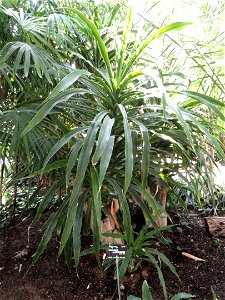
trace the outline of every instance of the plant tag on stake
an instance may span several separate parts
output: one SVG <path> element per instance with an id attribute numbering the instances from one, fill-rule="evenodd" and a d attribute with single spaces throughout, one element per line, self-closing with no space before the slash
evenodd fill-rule
<path id="1" fill-rule="evenodd" d="M 122 245 L 109 245 L 108 252 L 108 258 L 111 259 L 115 259 L 116 261 L 116 266 L 117 282 L 118 292 L 119 300 L 121 300 L 120 284 L 119 273 L 119 264 L 118 266 L 119 259 L 121 259 L 125 258 L 126 250 L 126 246 Z"/>
<path id="2" fill-rule="evenodd" d="M 114 259 L 125 258 L 126 250 L 126 246 L 120 245 L 109 245 L 108 252 L 108 258 Z"/>

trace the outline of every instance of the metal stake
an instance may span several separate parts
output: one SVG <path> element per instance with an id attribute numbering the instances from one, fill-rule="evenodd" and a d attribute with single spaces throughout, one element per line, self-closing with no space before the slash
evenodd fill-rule
<path id="1" fill-rule="evenodd" d="M 117 282 L 118 292 L 119 300 L 121 300 L 121 296 L 120 285 L 119 270 L 119 263 L 118 265 L 119 260 L 120 259 L 116 258 L 116 268 L 117 278 Z"/>

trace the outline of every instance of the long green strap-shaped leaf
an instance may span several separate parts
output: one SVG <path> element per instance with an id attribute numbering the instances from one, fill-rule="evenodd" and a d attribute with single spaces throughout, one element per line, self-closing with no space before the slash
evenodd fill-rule
<path id="1" fill-rule="evenodd" d="M 153 300 L 153 298 L 149 288 L 148 284 L 146 280 L 145 279 L 142 285 L 142 300 Z"/>
<path id="2" fill-rule="evenodd" d="M 179 276 L 175 268 L 168 258 L 162 253 L 156 249 L 152 248 L 148 248 L 148 252 L 149 250 L 153 255 L 157 255 L 170 269 L 179 280 Z"/>
<path id="3" fill-rule="evenodd" d="M 132 176 L 133 168 L 133 148 L 131 131 L 129 126 L 127 116 L 126 111 L 123 105 L 120 104 L 118 105 L 123 117 L 123 121 L 125 140 L 125 176 L 124 189 L 124 193 L 125 195 L 129 187 Z"/>
<path id="4" fill-rule="evenodd" d="M 45 249 L 48 243 L 52 236 L 52 234 L 57 224 L 59 217 L 61 216 L 65 209 L 67 204 L 67 201 L 64 201 L 60 208 L 54 213 L 53 213 L 48 221 L 48 226 L 43 236 L 36 252 L 35 253 L 31 266 L 30 265 L 29 270 L 38 260 L 41 255 Z"/>
<path id="5" fill-rule="evenodd" d="M 143 300 L 141 298 L 131 295 L 130 294 L 127 298 L 127 300 Z"/>
<path id="6" fill-rule="evenodd" d="M 223 107 L 221 108 L 225 107 L 225 103 L 214 98 L 206 95 L 204 94 L 199 93 L 191 91 L 185 91 L 187 92 L 182 92 L 182 94 L 184 94 L 190 97 L 200 101 L 201 102 L 207 105 L 206 103 L 208 103 L 216 106 Z"/>
<path id="7" fill-rule="evenodd" d="M 151 42 L 151 41 L 155 39 L 161 35 L 166 33 L 170 31 L 175 31 L 180 30 L 187 26 L 193 24 L 189 22 L 175 22 L 160 29 L 150 36 L 150 38 L 144 41 L 136 51 L 127 64 L 122 73 L 122 79 L 124 79 L 132 67 L 134 63 L 140 55 Z"/>
<path id="8" fill-rule="evenodd" d="M 164 105 L 163 103 L 164 108 L 164 112 L 167 105 L 173 110 L 176 116 L 183 127 L 189 141 L 190 145 L 194 151 L 194 146 L 192 134 L 190 127 L 185 120 L 181 110 L 177 104 L 172 101 L 167 93 L 166 89 L 160 77 L 154 77 L 161 92 L 164 100 Z"/>
<path id="9" fill-rule="evenodd" d="M 118 85 L 120 82 L 120 80 L 122 69 L 124 58 L 124 54 L 126 49 L 128 38 L 129 32 L 130 34 L 131 26 L 131 22 L 132 10 L 132 6 L 131 6 L 128 13 L 126 24 L 124 29 L 123 38 L 123 42 L 122 44 L 120 53 L 118 55 L 118 63 L 116 75 L 117 83 Z"/>
<path id="10" fill-rule="evenodd" d="M 222 102 L 218 100 L 203 94 L 198 93 L 189 91 L 182 93 L 184 94 L 199 101 L 208 107 L 211 111 L 215 113 L 216 116 L 220 118 L 224 123 L 225 121 L 225 117 L 223 113 L 218 109 L 218 107 L 223 108 L 225 107 L 225 103 Z"/>
<path id="11" fill-rule="evenodd" d="M 131 130 L 132 139 L 133 149 L 133 154 L 134 164 L 137 158 L 138 148 L 138 132 L 135 130 Z"/>
<path id="12" fill-rule="evenodd" d="M 101 194 L 99 190 L 99 177 L 98 173 L 96 169 L 92 167 L 90 170 L 91 174 L 92 185 L 93 199 L 93 204 L 92 206 L 95 213 L 95 215 L 99 230 L 100 230 L 101 224 Z"/>
<path id="13" fill-rule="evenodd" d="M 99 178 L 97 170 L 95 168 L 91 168 L 91 176 L 92 184 L 93 200 L 92 204 L 93 216 L 93 247 L 96 258 L 98 262 L 99 263 L 100 263 L 99 254 L 100 246 L 101 226 L 101 195 L 99 185 Z"/>
<path id="14" fill-rule="evenodd" d="M 105 176 L 107 170 L 112 156 L 114 144 L 114 141 L 115 137 L 113 136 L 111 136 L 108 141 L 107 145 L 101 157 L 100 163 L 99 180 L 99 187 L 100 189 L 104 180 Z"/>
<path id="15" fill-rule="evenodd" d="M 146 248 L 144 249 L 143 249 L 146 254 L 146 255 L 152 263 L 153 263 L 157 270 L 159 279 L 163 289 L 163 293 L 166 300 L 168 299 L 167 296 L 166 286 L 164 278 L 161 270 L 158 264 L 158 263 L 155 258 L 149 250 L 150 249 Z"/>
<path id="16" fill-rule="evenodd" d="M 194 298 L 196 297 L 192 295 L 187 293 L 181 293 L 183 292 L 179 293 L 173 296 L 170 300 L 174 300 L 187 299 Z"/>
<path id="17" fill-rule="evenodd" d="M 73 129 L 72 131 L 67 134 L 56 143 L 50 151 L 47 156 L 45 160 L 43 166 L 43 170 L 48 163 L 51 158 L 66 144 L 74 137 L 79 133 L 88 129 L 87 125 L 86 127 L 78 128 Z"/>
<path id="18" fill-rule="evenodd" d="M 142 155 L 141 168 L 141 176 L 144 189 L 145 188 L 147 184 L 147 179 L 149 171 L 150 159 L 150 148 L 149 133 L 147 128 L 142 123 L 137 120 L 133 118 L 130 119 L 137 124 L 139 126 L 142 133 L 143 143 Z"/>
<path id="19" fill-rule="evenodd" d="M 105 74 L 104 70 L 98 68 L 94 66 L 92 62 L 89 60 L 88 60 L 83 56 L 79 53 L 73 51 L 69 49 L 67 50 L 74 55 L 78 57 L 82 60 L 86 62 L 91 68 L 95 70 L 95 74 L 96 73 L 100 76 L 102 80 L 104 85 L 105 91 L 107 91 L 111 93 L 112 90 L 111 83 L 107 74 Z"/>
<path id="20" fill-rule="evenodd" d="M 77 268 L 79 264 L 80 255 L 81 243 L 80 235 L 82 223 L 83 209 L 85 201 L 87 197 L 88 191 L 85 191 L 81 197 L 79 201 L 77 210 L 73 226 L 73 250 L 75 262 L 75 267 Z"/>
<path id="21" fill-rule="evenodd" d="M 158 227 L 155 223 L 154 230 L 149 231 L 151 232 L 146 233 L 143 239 L 143 242 L 148 240 L 152 238 L 154 238 L 155 235 L 159 235 L 159 233 L 161 233 L 163 231 L 169 231 L 167 230 L 177 225 L 169 225 L 161 227 Z"/>
<path id="22" fill-rule="evenodd" d="M 64 91 L 70 87 L 73 84 L 82 76 L 87 75 L 85 76 L 89 76 L 90 74 L 88 71 L 84 70 L 76 70 L 65 76 L 57 85 L 52 91 L 48 97 L 44 100 L 44 104 L 46 102 L 48 102 L 48 100 L 53 98 L 57 96 L 63 91 Z"/>
<path id="23" fill-rule="evenodd" d="M 129 247 L 126 252 L 125 254 L 125 258 L 122 259 L 122 262 L 119 269 L 119 278 L 122 279 L 122 278 L 125 274 L 129 265 L 130 261 L 132 257 L 133 252 L 133 248 Z"/>
<path id="24" fill-rule="evenodd" d="M 73 146 L 70 154 L 69 157 L 66 170 L 66 186 L 68 187 L 72 170 L 73 167 L 76 163 L 77 157 L 80 150 L 83 144 L 83 140 L 80 140 L 74 145 Z"/>
<path id="25" fill-rule="evenodd" d="M 73 224 L 77 209 L 79 195 L 80 191 L 88 165 L 90 161 L 90 157 L 96 140 L 96 135 L 99 128 L 99 124 L 107 113 L 105 112 L 100 112 L 94 119 L 92 123 L 89 127 L 85 140 L 78 159 L 78 163 L 77 170 L 74 187 L 71 195 L 69 205 L 65 227 L 62 235 L 61 242 L 58 255 L 61 254 L 70 235 Z"/>
<path id="26" fill-rule="evenodd" d="M 68 271 L 71 272 L 71 268 L 72 256 L 73 255 L 72 250 L 72 238 L 71 236 L 68 240 L 64 249 L 64 254 L 67 267 Z"/>
<path id="27" fill-rule="evenodd" d="M 45 195 L 41 202 L 39 206 L 36 214 L 30 226 L 30 227 L 34 225 L 34 224 L 38 222 L 41 217 L 41 216 L 44 211 L 48 206 L 48 205 L 53 198 L 56 192 L 63 183 L 64 185 L 65 180 L 66 179 L 62 178 L 53 185 L 51 187 Z"/>
<path id="28" fill-rule="evenodd" d="M 94 154 L 92 158 L 92 162 L 94 165 L 98 162 L 104 151 L 107 146 L 111 133 L 114 122 L 114 119 L 112 119 L 107 116 L 104 119 L 104 120 L 99 133 L 99 136 L 96 149 Z"/>
<path id="29" fill-rule="evenodd" d="M 223 150 L 219 143 L 219 142 L 209 131 L 206 127 L 199 122 L 189 113 L 184 112 L 185 117 L 190 120 L 206 135 L 211 143 L 211 144 L 217 151 L 221 157 L 222 158 L 224 159 L 225 157 Z"/>
<path id="30" fill-rule="evenodd" d="M 57 97 L 52 98 L 46 102 L 32 119 L 28 124 L 22 133 L 22 137 L 23 136 L 31 130 L 43 120 L 58 103 L 64 102 L 68 100 L 73 96 L 76 94 L 84 94 L 88 92 L 87 90 L 78 88 L 77 88 L 63 92 L 56 96 Z"/>
<path id="31" fill-rule="evenodd" d="M 133 72 L 131 73 L 121 82 L 120 83 L 118 87 L 118 91 L 121 92 L 125 87 L 126 89 L 127 85 L 131 80 L 131 83 L 134 79 L 135 78 L 140 76 L 143 75 L 143 71 L 138 70 L 138 71 Z M 125 100 L 129 100 L 127 99 L 125 98 Z"/>
<path id="32" fill-rule="evenodd" d="M 103 24 L 107 26 L 105 27 L 110 27 L 115 19 L 115 18 L 121 7 L 121 4 L 117 3 L 116 6 L 115 4 L 107 20 L 106 21 L 106 25 L 105 23 Z"/>
<path id="33" fill-rule="evenodd" d="M 99 32 L 97 28 L 94 23 L 90 20 L 80 11 L 76 9 L 70 8 L 68 8 L 69 10 L 79 16 L 79 17 L 84 23 L 88 25 L 88 26 L 91 30 L 98 43 L 99 48 L 103 59 L 107 67 L 108 73 L 109 73 L 109 77 L 112 78 L 113 76 L 111 67 L 109 59 L 108 54 L 104 41 L 103 41 Z"/>
<path id="34" fill-rule="evenodd" d="M 185 149 L 181 143 L 180 144 L 179 139 L 178 140 L 178 141 L 173 138 L 176 136 L 171 137 L 172 133 L 173 133 L 171 129 L 171 131 L 164 131 L 164 130 L 161 132 L 166 132 L 164 133 L 160 133 L 155 130 L 151 130 L 150 128 L 150 132 L 156 136 L 160 137 L 160 139 L 171 142 L 171 143 L 176 145 L 181 151 L 185 151 Z M 180 138 L 180 135 L 179 137 L 178 132 L 176 132 L 177 134 L 177 138 L 179 138 Z M 184 142 L 185 134 L 182 141 Z M 161 128 L 159 129 L 161 130 Z"/>

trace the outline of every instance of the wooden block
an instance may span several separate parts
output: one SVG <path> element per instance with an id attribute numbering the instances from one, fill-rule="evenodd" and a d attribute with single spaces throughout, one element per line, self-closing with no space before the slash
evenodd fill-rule
<path id="1" fill-rule="evenodd" d="M 225 217 L 207 217 L 205 218 L 209 233 L 216 237 L 225 237 Z"/>

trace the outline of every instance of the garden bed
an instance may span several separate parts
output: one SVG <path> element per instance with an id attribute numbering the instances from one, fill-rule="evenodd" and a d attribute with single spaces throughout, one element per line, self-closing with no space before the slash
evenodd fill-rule
<path id="1" fill-rule="evenodd" d="M 114 296 L 113 300 L 117 298 L 115 293 L 116 283 L 113 277 L 114 270 L 112 269 L 102 273 L 95 260 L 94 256 L 82 257 L 79 269 L 77 274 L 74 269 L 69 273 L 63 259 L 60 258 L 57 263 L 57 249 L 59 244 L 55 238 L 51 242 L 38 263 L 26 275 L 26 272 L 32 260 L 32 256 L 41 238 L 40 224 L 30 231 L 30 249 L 28 249 L 28 254 L 23 257 L 19 257 L 20 251 L 27 245 L 27 228 L 31 221 L 32 216 L 29 216 L 22 220 L 15 221 L 13 225 L 0 231 L 0 300 L 42 300 L 48 299 L 57 300 L 71 300 L 80 299 L 84 300 L 101 299 L 109 300 Z M 195 296 L 197 300 L 206 300 L 213 299 L 211 288 L 212 287 L 216 293 L 219 300 L 223 300 L 225 296 L 225 286 L 224 282 L 225 272 L 225 243 L 224 239 L 213 238 L 209 236 L 205 228 L 204 219 L 196 213 L 192 213 L 186 220 L 188 226 L 183 226 L 181 231 L 175 229 L 169 236 L 173 243 L 170 247 L 160 246 L 160 250 L 173 262 L 180 276 L 180 282 L 166 267 L 162 267 L 166 282 L 169 298 L 179 292 L 187 292 Z M 159 282 L 157 272 L 151 265 L 146 265 L 134 273 L 126 274 L 122 282 L 122 298 L 126 299 L 129 294 L 140 296 L 142 282 L 146 278 L 152 291 L 154 298 L 158 300 L 163 299 L 162 292 Z M 196 261 L 182 255 L 182 251 L 196 256 L 206 261 Z M 87 237 L 84 242 L 87 246 L 91 241 Z M 43 218 L 47 218 L 46 214 Z"/>

